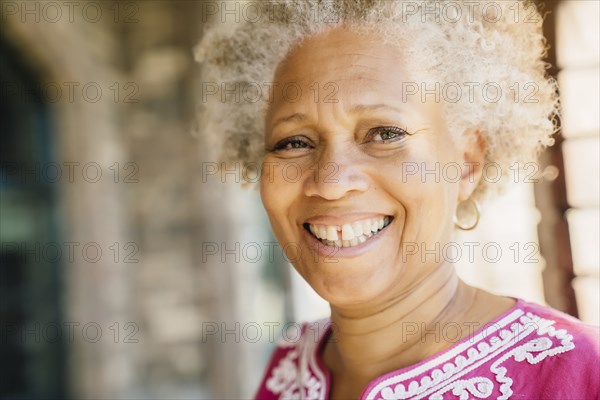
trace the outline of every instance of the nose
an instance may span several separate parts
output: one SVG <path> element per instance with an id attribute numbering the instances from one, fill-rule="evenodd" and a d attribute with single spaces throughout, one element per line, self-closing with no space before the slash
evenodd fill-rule
<path id="1" fill-rule="evenodd" d="M 365 192 L 369 189 L 370 185 L 368 174 L 364 172 L 363 162 L 355 149 L 351 149 L 346 146 L 338 144 L 331 144 L 321 152 L 321 154 L 316 161 L 316 165 L 310 166 L 310 173 L 306 175 L 304 183 L 304 192 L 307 197 L 320 197 L 327 200 L 337 200 L 349 195 Z"/>

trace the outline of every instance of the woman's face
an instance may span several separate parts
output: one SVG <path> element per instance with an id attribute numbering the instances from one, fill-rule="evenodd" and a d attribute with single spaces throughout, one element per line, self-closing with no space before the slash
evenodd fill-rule
<path id="1" fill-rule="evenodd" d="M 443 261 L 441 250 L 450 239 L 453 230 L 452 217 L 458 200 L 468 197 L 476 183 L 462 165 L 473 158 L 473 149 L 458 148 L 442 117 L 442 108 L 433 95 L 426 97 L 432 101 L 422 102 L 420 95 L 408 95 L 404 89 L 413 84 L 401 50 L 383 42 L 378 36 L 353 33 L 337 28 L 312 38 L 293 51 L 279 67 L 274 80 L 277 85 L 266 118 L 265 144 L 266 148 L 261 181 L 261 197 L 277 239 L 296 269 L 319 294 L 333 305 L 344 307 L 382 303 L 411 286 Z M 453 163 L 461 166 L 461 171 L 447 167 Z"/>

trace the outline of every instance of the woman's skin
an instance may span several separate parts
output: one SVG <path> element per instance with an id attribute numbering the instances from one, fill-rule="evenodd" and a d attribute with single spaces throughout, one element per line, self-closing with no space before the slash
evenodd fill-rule
<path id="1" fill-rule="evenodd" d="M 330 398 L 357 398 L 368 383 L 382 374 L 414 364 L 443 350 L 514 306 L 515 301 L 468 286 L 457 278 L 454 266 L 434 251 L 452 240 L 454 229 L 452 218 L 459 201 L 469 198 L 481 177 L 486 147 L 484 137 L 475 126 L 463 132 L 449 132 L 442 115 L 442 106 L 431 96 L 423 103 L 420 96 L 403 96 L 404 83 L 411 81 L 401 49 L 382 42 L 375 34 L 358 34 L 338 27 L 309 39 L 289 54 L 275 74 L 276 89 L 266 115 L 265 145 L 266 149 L 261 184 L 261 196 L 275 234 L 299 273 L 330 304 L 334 336 L 326 345 L 321 356 L 332 377 Z M 305 222 L 327 225 L 343 225 L 365 217 L 393 216 L 391 224 L 358 248 L 315 247 L 316 242 L 304 227 Z M 429 171 L 452 162 L 464 167 L 459 180 L 420 174 L 425 165 Z M 280 88 L 301 87 L 301 97 L 290 88 L 285 94 Z M 416 165 L 420 173 L 407 173 Z"/>

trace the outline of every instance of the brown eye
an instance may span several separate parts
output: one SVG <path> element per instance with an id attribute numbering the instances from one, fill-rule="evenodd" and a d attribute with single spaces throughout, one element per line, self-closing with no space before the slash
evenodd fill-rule
<path id="1" fill-rule="evenodd" d="M 291 137 L 293 138 L 288 138 L 281 141 L 276 144 L 273 150 L 276 151 L 289 151 L 300 150 L 310 148 L 310 143 L 307 142 L 307 140 L 301 137 Z"/>
<path id="2" fill-rule="evenodd" d="M 368 138 L 375 142 L 391 142 L 403 139 L 408 133 L 404 129 L 396 127 L 378 127 L 369 131 L 367 135 Z"/>

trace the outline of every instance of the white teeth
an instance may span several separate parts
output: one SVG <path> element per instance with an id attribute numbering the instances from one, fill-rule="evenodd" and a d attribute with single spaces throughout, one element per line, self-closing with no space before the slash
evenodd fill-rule
<path id="1" fill-rule="evenodd" d="M 327 240 L 334 241 L 338 241 L 338 237 L 337 228 L 334 226 L 327 226 L 327 232 L 326 230 L 327 235 L 326 236 Z"/>
<path id="2" fill-rule="evenodd" d="M 319 226 L 318 227 L 318 235 L 315 235 L 319 238 L 322 239 L 326 239 L 327 237 L 327 230 L 325 226 L 321 225 Z M 311 225 L 310 223 L 309 226 Z"/>
<path id="3" fill-rule="evenodd" d="M 390 221 L 390 217 L 386 216 L 381 218 L 373 218 L 357 221 L 351 224 L 345 224 L 341 226 L 316 225 L 308 224 L 308 228 L 313 235 L 329 246 L 346 247 L 351 247 L 363 243 L 384 227 L 388 225 Z"/>
<path id="4" fill-rule="evenodd" d="M 371 230 L 373 233 L 377 232 L 379 228 L 378 225 L 377 220 L 373 219 L 372 221 L 371 219 Z"/>
<path id="5" fill-rule="evenodd" d="M 370 220 L 366 220 L 362 222 L 363 226 L 363 234 L 367 234 L 371 232 L 371 225 Z"/>
<path id="6" fill-rule="evenodd" d="M 351 240 L 355 237 L 355 233 L 351 225 L 347 224 L 343 224 L 345 225 L 342 225 L 342 240 L 347 241 Z"/>
<path id="7" fill-rule="evenodd" d="M 362 223 L 360 223 L 356 222 L 352 224 L 352 226 L 355 236 L 359 236 L 363 234 L 363 228 Z"/>

